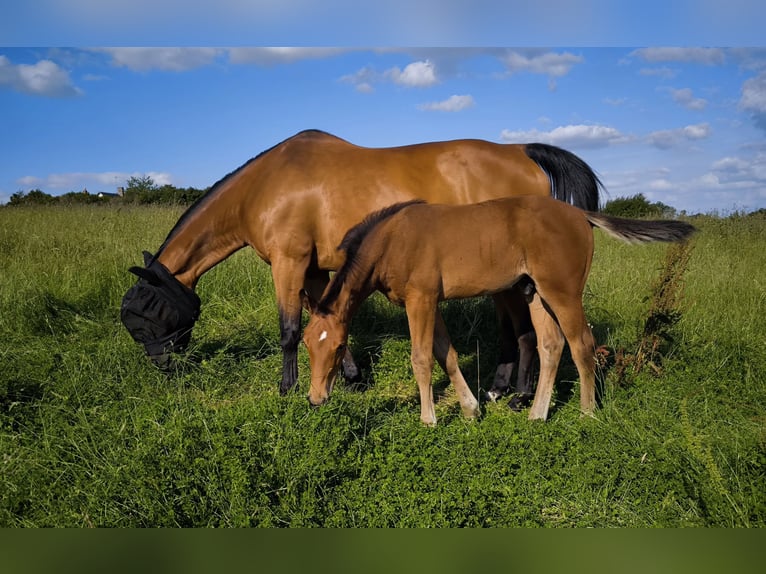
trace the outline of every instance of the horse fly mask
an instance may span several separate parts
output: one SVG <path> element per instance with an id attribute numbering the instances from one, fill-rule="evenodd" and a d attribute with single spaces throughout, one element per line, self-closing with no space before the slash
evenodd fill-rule
<path id="1" fill-rule="evenodd" d="M 135 341 L 144 345 L 146 353 L 155 364 L 161 367 L 169 367 L 170 353 L 182 351 L 188 345 L 191 335 L 191 331 L 200 313 L 200 299 L 191 289 L 179 282 L 167 268 L 158 261 L 148 252 L 144 252 L 145 267 L 132 267 L 128 270 L 139 277 L 139 281 L 125 294 L 121 307 L 121 320 Z"/>

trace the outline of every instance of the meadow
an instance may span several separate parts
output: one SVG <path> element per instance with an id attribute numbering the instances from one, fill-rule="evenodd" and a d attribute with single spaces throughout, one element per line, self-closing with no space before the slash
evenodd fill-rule
<path id="1" fill-rule="evenodd" d="M 301 348 L 299 390 L 286 398 L 278 395 L 281 364 L 278 321 L 269 267 L 250 250 L 240 251 L 204 276 L 197 287 L 203 305 L 190 348 L 170 374 L 155 370 L 118 320 L 121 297 L 134 281 L 127 268 L 141 263 L 141 250 L 156 250 L 182 211 L 181 207 L 56 206 L 0 208 L 0 527 L 254 526 L 401 527 L 761 527 L 766 525 L 766 231 L 764 216 L 696 217 L 693 222 L 701 230 L 692 241 L 673 316 L 652 359 L 639 370 L 635 359 L 668 247 L 663 245 L 629 246 L 596 232 L 596 252 L 584 302 L 598 342 L 608 350 L 599 407 L 593 419 L 579 416 L 577 374 L 565 353 L 548 422 L 531 422 L 502 403 L 484 405 L 480 420 L 465 421 L 445 376 L 435 367 L 438 427 L 426 428 L 419 423 L 419 401 L 410 366 L 407 324 L 403 311 L 375 295 L 354 319 L 350 346 L 365 372 L 362 385 L 337 385 L 327 406 L 312 410 L 306 400 L 309 370 L 305 349 Z M 443 310 L 467 380 L 475 387 L 491 385 L 497 351 L 494 311 L 486 299 L 445 303 Z"/>

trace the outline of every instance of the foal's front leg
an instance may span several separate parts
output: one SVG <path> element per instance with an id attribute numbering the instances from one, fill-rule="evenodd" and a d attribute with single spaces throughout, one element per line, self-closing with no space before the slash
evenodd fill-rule
<path id="1" fill-rule="evenodd" d="M 433 300 L 418 298 L 412 301 L 407 301 L 406 308 L 411 340 L 411 361 L 413 372 L 419 388 L 421 407 L 421 420 L 425 425 L 436 426 L 436 421 L 431 380 L 433 365 L 433 348 L 435 317 L 437 310 L 437 302 Z"/>
<path id="2" fill-rule="evenodd" d="M 435 316 L 435 323 L 433 347 L 433 352 L 443 371 L 447 374 L 457 393 L 463 414 L 466 418 L 473 419 L 480 414 L 479 403 L 472 393 L 459 368 L 457 353 L 451 343 L 449 335 L 441 313 L 437 309 Z"/>

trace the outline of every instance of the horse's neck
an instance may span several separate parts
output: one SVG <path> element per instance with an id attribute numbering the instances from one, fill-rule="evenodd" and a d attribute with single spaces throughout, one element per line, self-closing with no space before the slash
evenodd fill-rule
<path id="1" fill-rule="evenodd" d="M 215 202 L 211 202 L 189 215 L 179 228 L 175 229 L 157 256 L 158 260 L 170 270 L 180 282 L 191 288 L 195 287 L 200 276 L 246 244 L 238 217 L 234 216 Z"/>

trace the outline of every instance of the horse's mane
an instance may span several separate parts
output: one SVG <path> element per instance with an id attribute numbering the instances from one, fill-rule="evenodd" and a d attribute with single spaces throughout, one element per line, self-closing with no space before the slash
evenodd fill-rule
<path id="1" fill-rule="evenodd" d="M 304 130 L 278 143 L 263 151 L 226 175 L 220 179 L 209 188 L 208 191 L 199 198 L 184 212 L 171 230 L 154 256 L 155 260 L 173 237 L 177 231 L 181 229 L 195 212 L 211 200 L 224 185 L 225 183 L 248 166 L 278 147 L 290 140 L 300 137 L 309 137 L 318 135 L 336 137 L 319 130 Z"/>
<path id="2" fill-rule="evenodd" d="M 337 249 L 346 253 L 345 261 L 333 278 L 317 307 L 320 313 L 327 313 L 330 307 L 337 299 L 344 283 L 356 268 L 358 264 L 358 256 L 359 250 L 364 240 L 377 225 L 410 205 L 426 203 L 419 199 L 394 204 L 370 214 L 346 233 Z"/>

